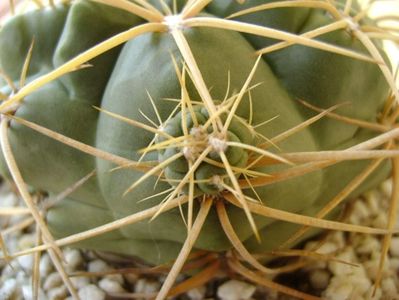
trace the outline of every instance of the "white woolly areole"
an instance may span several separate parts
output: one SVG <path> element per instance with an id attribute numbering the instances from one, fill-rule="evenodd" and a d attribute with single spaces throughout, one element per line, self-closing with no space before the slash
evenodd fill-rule
<path id="1" fill-rule="evenodd" d="M 213 150 L 214 151 L 219 153 L 220 152 L 225 152 L 228 146 L 225 139 L 222 139 L 218 137 L 212 136 L 210 136 L 209 139 L 209 145 L 212 146 Z"/>
<path id="2" fill-rule="evenodd" d="M 183 19 L 181 15 L 179 14 L 177 15 L 175 15 L 165 16 L 164 21 L 163 23 L 167 25 L 169 29 L 169 31 L 181 30 L 184 28 L 183 23 Z"/>
<path id="3" fill-rule="evenodd" d="M 192 147 L 186 146 L 181 149 L 183 150 L 181 150 L 185 158 L 190 161 L 194 161 L 195 160 L 197 155 L 195 154 L 197 154 L 195 150 Z"/>
<path id="4" fill-rule="evenodd" d="M 223 178 L 221 176 L 217 175 L 213 175 L 211 179 L 210 180 L 211 184 L 212 184 L 217 187 L 218 190 L 220 191 L 224 190 L 223 183 Z"/>
<path id="5" fill-rule="evenodd" d="M 185 141 L 185 145 L 181 150 L 185 158 L 190 161 L 194 161 L 197 159 L 201 152 L 205 150 L 205 146 L 191 145 L 190 144 L 188 140 Z M 190 133 L 190 138 L 195 141 L 206 141 L 207 135 L 203 130 L 203 129 L 200 125 L 199 127 L 195 127 L 191 128 Z"/>
<path id="6" fill-rule="evenodd" d="M 200 127 L 192 127 L 190 131 L 190 135 L 193 136 L 194 139 L 202 139 L 204 136 L 204 132 L 202 126 L 198 126 Z"/>

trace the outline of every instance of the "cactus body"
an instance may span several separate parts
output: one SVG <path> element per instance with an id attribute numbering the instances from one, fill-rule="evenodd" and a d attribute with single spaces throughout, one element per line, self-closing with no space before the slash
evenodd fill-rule
<path id="1" fill-rule="evenodd" d="M 9 137 L 24 178 L 33 187 L 55 195 L 95 169 L 97 175 L 69 196 L 50 209 L 47 222 L 55 236 L 62 237 L 90 229 L 159 204 L 165 196 L 161 194 L 144 201 L 140 200 L 165 191 L 178 184 L 188 171 L 190 154 L 196 157 L 205 151 L 211 136 L 216 144 L 219 136 L 212 136 L 214 125 L 200 133 L 189 111 L 172 114 L 177 104 L 165 98 L 182 99 L 182 88 L 176 73 L 172 57 L 179 63 L 184 59 L 170 31 L 145 33 L 89 61 L 91 66 L 62 76 L 26 96 L 15 113 L 16 117 L 33 122 L 81 142 L 116 155 L 137 161 L 141 156 L 140 150 L 148 146 L 154 138 L 154 133 L 128 124 L 96 109 L 92 106 L 147 124 L 143 113 L 153 120 L 158 119 L 148 95 L 153 99 L 163 121 L 172 116 L 164 125 L 163 131 L 176 138 L 184 136 L 184 125 L 197 142 L 203 137 L 205 146 L 173 146 L 146 154 L 143 160 L 163 162 L 180 152 L 184 154 L 164 169 L 165 180 L 157 181 L 157 176 L 149 177 L 132 192 L 122 196 L 129 186 L 143 176 L 143 172 L 129 168 L 109 172 L 116 164 L 80 152 L 42 135 L 14 121 L 10 122 Z M 351 103 L 335 111 L 345 116 L 375 123 L 390 92 L 385 78 L 376 64 L 301 45 L 296 45 L 262 56 L 250 85 L 260 84 L 245 94 L 228 129 L 227 140 L 252 146 L 267 142 L 260 137 L 273 138 L 314 116 L 315 112 L 298 103 L 298 98 L 323 109 L 345 102 Z M 0 30 L 0 63 L 3 70 L 17 85 L 27 50 L 33 38 L 35 42 L 27 79 L 28 83 L 60 66 L 80 53 L 116 34 L 145 22 L 141 19 L 118 9 L 88 1 L 79 1 L 16 16 Z M 230 97 L 242 88 L 256 61 L 255 50 L 276 44 L 279 40 L 215 28 L 182 28 L 215 105 L 222 105 L 230 78 Z M 151 263 L 161 263 L 175 258 L 188 233 L 177 208 L 161 214 L 151 222 L 145 220 L 82 242 L 77 246 L 138 256 Z M 255 187 L 256 192 L 267 207 L 313 216 L 368 165 L 363 161 L 350 161 L 277 183 Z M 267 149 L 276 154 L 295 152 L 345 149 L 373 137 L 375 133 L 355 125 L 325 118 Z M 241 22 L 259 25 L 297 34 L 301 34 L 332 22 L 332 16 L 321 9 L 289 7 L 257 12 L 236 18 Z M 262 239 L 257 241 L 242 209 L 229 205 L 228 212 L 235 231 L 248 250 L 255 252 L 275 249 L 294 233 L 299 226 L 255 215 L 254 219 Z M 193 175 L 196 181 L 194 194 L 200 199 L 205 194 L 223 198 L 223 189 L 212 178 L 230 184 L 225 168 L 202 162 Z M 220 226 L 216 212 L 211 210 L 194 248 L 220 252 L 230 249 L 231 245 Z M 245 1 L 244 5 L 234 1 L 214 0 L 202 14 L 209 17 L 225 17 L 240 10 L 265 3 L 265 1 Z M 348 30 L 338 30 L 321 36 L 318 40 L 366 54 L 364 47 Z M 253 161 L 254 153 L 249 150 L 221 144 L 231 167 L 244 168 Z M 384 165 L 350 195 L 353 196 L 377 184 L 387 176 L 390 166 Z M 211 116 L 203 104 L 194 104 L 195 118 L 203 126 Z M 283 163 L 252 168 L 257 172 L 271 174 L 290 168 Z M 202 96 L 187 74 L 187 90 L 191 99 L 199 101 Z M 214 147 L 207 157 L 221 164 L 221 160 Z M 255 199 L 253 190 L 247 187 L 242 192 Z M 2 82 L 2 93 L 10 93 L 6 82 Z M 166 137 L 157 137 L 155 144 L 165 142 Z M 223 123 L 229 117 L 227 112 L 220 117 Z M 271 122 L 256 128 L 252 127 L 267 120 Z M 244 176 L 238 172 L 236 178 L 244 182 Z M 187 184 L 182 192 L 189 193 Z"/>

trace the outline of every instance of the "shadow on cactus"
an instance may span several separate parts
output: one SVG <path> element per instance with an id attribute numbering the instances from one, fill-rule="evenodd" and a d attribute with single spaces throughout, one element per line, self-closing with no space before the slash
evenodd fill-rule
<path id="1" fill-rule="evenodd" d="M 255 283 L 303 299 L 318 298 L 273 282 L 267 275 L 292 271 L 298 263 L 279 269 L 269 269 L 263 261 L 258 261 L 253 254 L 286 251 L 322 229 L 386 235 L 382 258 L 387 252 L 394 225 L 392 212 L 388 228 L 371 228 L 336 221 L 347 199 L 375 186 L 392 173 L 396 180 L 398 166 L 395 140 L 399 134 L 395 121 L 398 115 L 398 94 L 392 70 L 378 40 L 371 40 L 368 33 L 381 32 L 352 1 L 332 3 L 332 1 L 224 1 L 220 0 L 156 1 L 98 0 L 73 2 L 35 10 L 15 16 L 5 23 L 0 32 L 0 60 L 2 72 L 1 136 L 3 173 L 14 180 L 42 234 L 43 244 L 20 253 L 4 254 L 5 259 L 47 249 L 73 297 L 79 297 L 62 265 L 62 254 L 59 248 L 66 245 L 135 256 L 152 265 L 162 265 L 174 261 L 157 299 L 180 293 L 212 279 L 221 270 L 230 270 Z M 202 260 L 192 278 L 173 287 L 174 281 L 187 262 Z M 28 190 L 27 184 L 36 190 L 49 192 L 51 199 L 37 205 Z M 395 211 L 397 199 L 397 184 L 395 180 L 390 211 Z M 320 259 L 320 255 L 304 252 L 299 259 Z"/>

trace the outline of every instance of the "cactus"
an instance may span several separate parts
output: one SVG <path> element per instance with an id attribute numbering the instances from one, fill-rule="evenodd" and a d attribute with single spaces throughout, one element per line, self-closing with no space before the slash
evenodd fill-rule
<path id="1" fill-rule="evenodd" d="M 40 228 L 45 245 L 59 265 L 59 246 L 67 245 L 137 256 L 153 266 L 176 260 L 158 298 L 165 298 L 190 251 L 199 250 L 220 253 L 233 252 L 242 257 L 255 269 L 265 272 L 274 272 L 254 259 L 251 254 L 293 247 L 322 228 L 390 236 L 392 228 L 380 229 L 352 225 L 335 221 L 347 200 L 375 186 L 397 169 L 394 147 L 397 91 L 390 65 L 379 41 L 372 41 L 361 29 L 375 26 L 353 2 L 353 8 L 340 1 L 334 6 L 331 1 L 232 1 L 222 0 L 154 1 L 97 0 L 68 2 L 16 15 L 3 25 L 0 34 L 0 51 L 2 112 L 1 139 L 3 156 L 1 169 L 5 176 L 13 178 Z M 48 206 L 45 221 L 32 200 L 26 184 L 33 192 L 44 191 L 53 197 L 68 190 L 68 195 Z M 274 288 L 291 295 L 306 299 L 306 294 L 274 284 Z M 244 276 L 249 274 L 233 258 L 230 267 Z M 78 297 L 65 273 L 64 279 L 72 294 Z"/>

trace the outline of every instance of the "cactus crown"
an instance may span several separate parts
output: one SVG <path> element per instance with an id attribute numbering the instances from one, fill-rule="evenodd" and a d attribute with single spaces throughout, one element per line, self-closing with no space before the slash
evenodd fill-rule
<path id="1" fill-rule="evenodd" d="M 164 170 L 166 179 L 173 187 L 187 175 L 191 166 L 202 156 L 202 161 L 194 173 L 195 183 L 194 189 L 199 193 L 210 194 L 215 194 L 225 190 L 224 186 L 224 180 L 227 179 L 228 175 L 223 167 L 223 161 L 220 153 L 224 153 L 230 165 L 234 168 L 243 168 L 247 165 L 248 159 L 248 152 L 244 149 L 231 147 L 231 143 L 241 143 L 242 142 L 246 145 L 251 145 L 254 138 L 254 130 L 241 119 L 235 118 L 228 127 L 227 130 L 214 128 L 207 112 L 202 106 L 192 107 L 192 111 L 183 113 L 181 112 L 166 122 L 162 129 L 163 133 L 167 136 L 166 138 L 160 136 L 157 140 L 156 144 L 159 148 L 158 153 L 159 162 L 164 163 L 171 159 L 174 160 Z M 238 172 L 237 177 L 241 174 Z"/>

